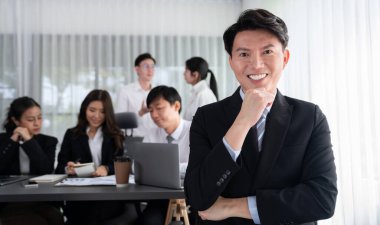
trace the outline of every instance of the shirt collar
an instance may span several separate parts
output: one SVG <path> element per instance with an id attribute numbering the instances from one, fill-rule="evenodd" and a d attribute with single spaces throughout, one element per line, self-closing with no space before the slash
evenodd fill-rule
<path id="1" fill-rule="evenodd" d="M 102 137 L 103 133 L 102 131 L 102 127 L 99 127 L 96 132 L 95 136 L 94 136 L 93 140 L 96 140 Z M 88 133 L 90 128 L 88 126 L 86 129 L 86 135 Z"/>
<path id="2" fill-rule="evenodd" d="M 194 92 L 198 92 L 205 88 L 206 87 L 208 87 L 208 85 L 206 81 L 207 80 L 202 80 L 200 81 L 193 86 L 192 87 L 192 91 Z"/>
<path id="3" fill-rule="evenodd" d="M 175 139 L 173 140 L 178 140 L 182 132 L 184 127 L 184 123 L 182 118 L 180 118 L 180 122 L 178 127 L 175 130 L 170 136 L 171 136 Z"/>

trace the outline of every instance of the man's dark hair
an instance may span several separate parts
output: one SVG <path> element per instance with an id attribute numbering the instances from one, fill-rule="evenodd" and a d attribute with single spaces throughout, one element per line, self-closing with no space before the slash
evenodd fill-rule
<path id="1" fill-rule="evenodd" d="M 148 107 L 154 101 L 162 97 L 162 98 L 170 103 L 170 105 L 173 105 L 177 100 L 181 105 L 179 112 L 180 114 L 182 107 L 181 98 L 179 94 L 175 88 L 166 86 L 164 85 L 159 85 L 161 86 L 157 86 L 150 91 L 147 97 L 147 98 L 146 102 Z"/>
<path id="2" fill-rule="evenodd" d="M 135 66 L 139 66 L 140 63 L 144 60 L 149 59 L 153 60 L 154 64 L 156 64 L 156 60 L 152 57 L 150 53 L 144 53 L 140 55 L 135 59 Z"/>
<path id="3" fill-rule="evenodd" d="M 241 13 L 236 23 L 232 24 L 224 33 L 223 37 L 225 49 L 231 57 L 232 55 L 232 48 L 235 37 L 237 33 L 248 30 L 253 30 L 262 29 L 266 30 L 270 32 L 278 38 L 282 45 L 283 49 L 287 48 L 289 36 L 287 32 L 287 27 L 283 20 L 266 10 L 262 9 L 248 9 Z"/>

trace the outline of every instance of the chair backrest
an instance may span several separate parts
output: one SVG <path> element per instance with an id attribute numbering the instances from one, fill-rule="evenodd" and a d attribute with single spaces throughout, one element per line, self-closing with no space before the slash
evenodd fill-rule
<path id="1" fill-rule="evenodd" d="M 137 116 L 135 112 L 124 112 L 120 113 L 116 113 L 115 115 L 115 119 L 117 124 L 120 129 L 124 129 L 125 131 L 125 135 L 128 136 L 133 136 L 133 128 L 137 128 L 138 127 Z M 127 134 L 127 130 L 129 129 L 131 130 L 131 134 L 129 135 Z"/>

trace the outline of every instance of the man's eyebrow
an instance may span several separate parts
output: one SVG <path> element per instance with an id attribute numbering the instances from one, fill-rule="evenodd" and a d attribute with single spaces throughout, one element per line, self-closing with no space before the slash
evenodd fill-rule
<path id="1" fill-rule="evenodd" d="M 272 44 L 268 44 L 264 46 L 263 49 L 271 48 L 272 47 L 276 47 Z"/>
<path id="2" fill-rule="evenodd" d="M 238 48 L 235 50 L 236 52 L 241 51 L 249 51 L 249 49 L 240 47 L 241 48 Z"/>

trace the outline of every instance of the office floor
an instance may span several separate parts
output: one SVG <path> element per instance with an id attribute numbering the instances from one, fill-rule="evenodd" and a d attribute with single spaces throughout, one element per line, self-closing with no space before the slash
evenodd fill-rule
<path id="1" fill-rule="evenodd" d="M 138 216 L 135 208 L 134 203 L 126 203 L 125 206 L 125 210 L 123 214 L 118 217 L 107 222 L 108 225 L 132 225 L 136 220 Z"/>

